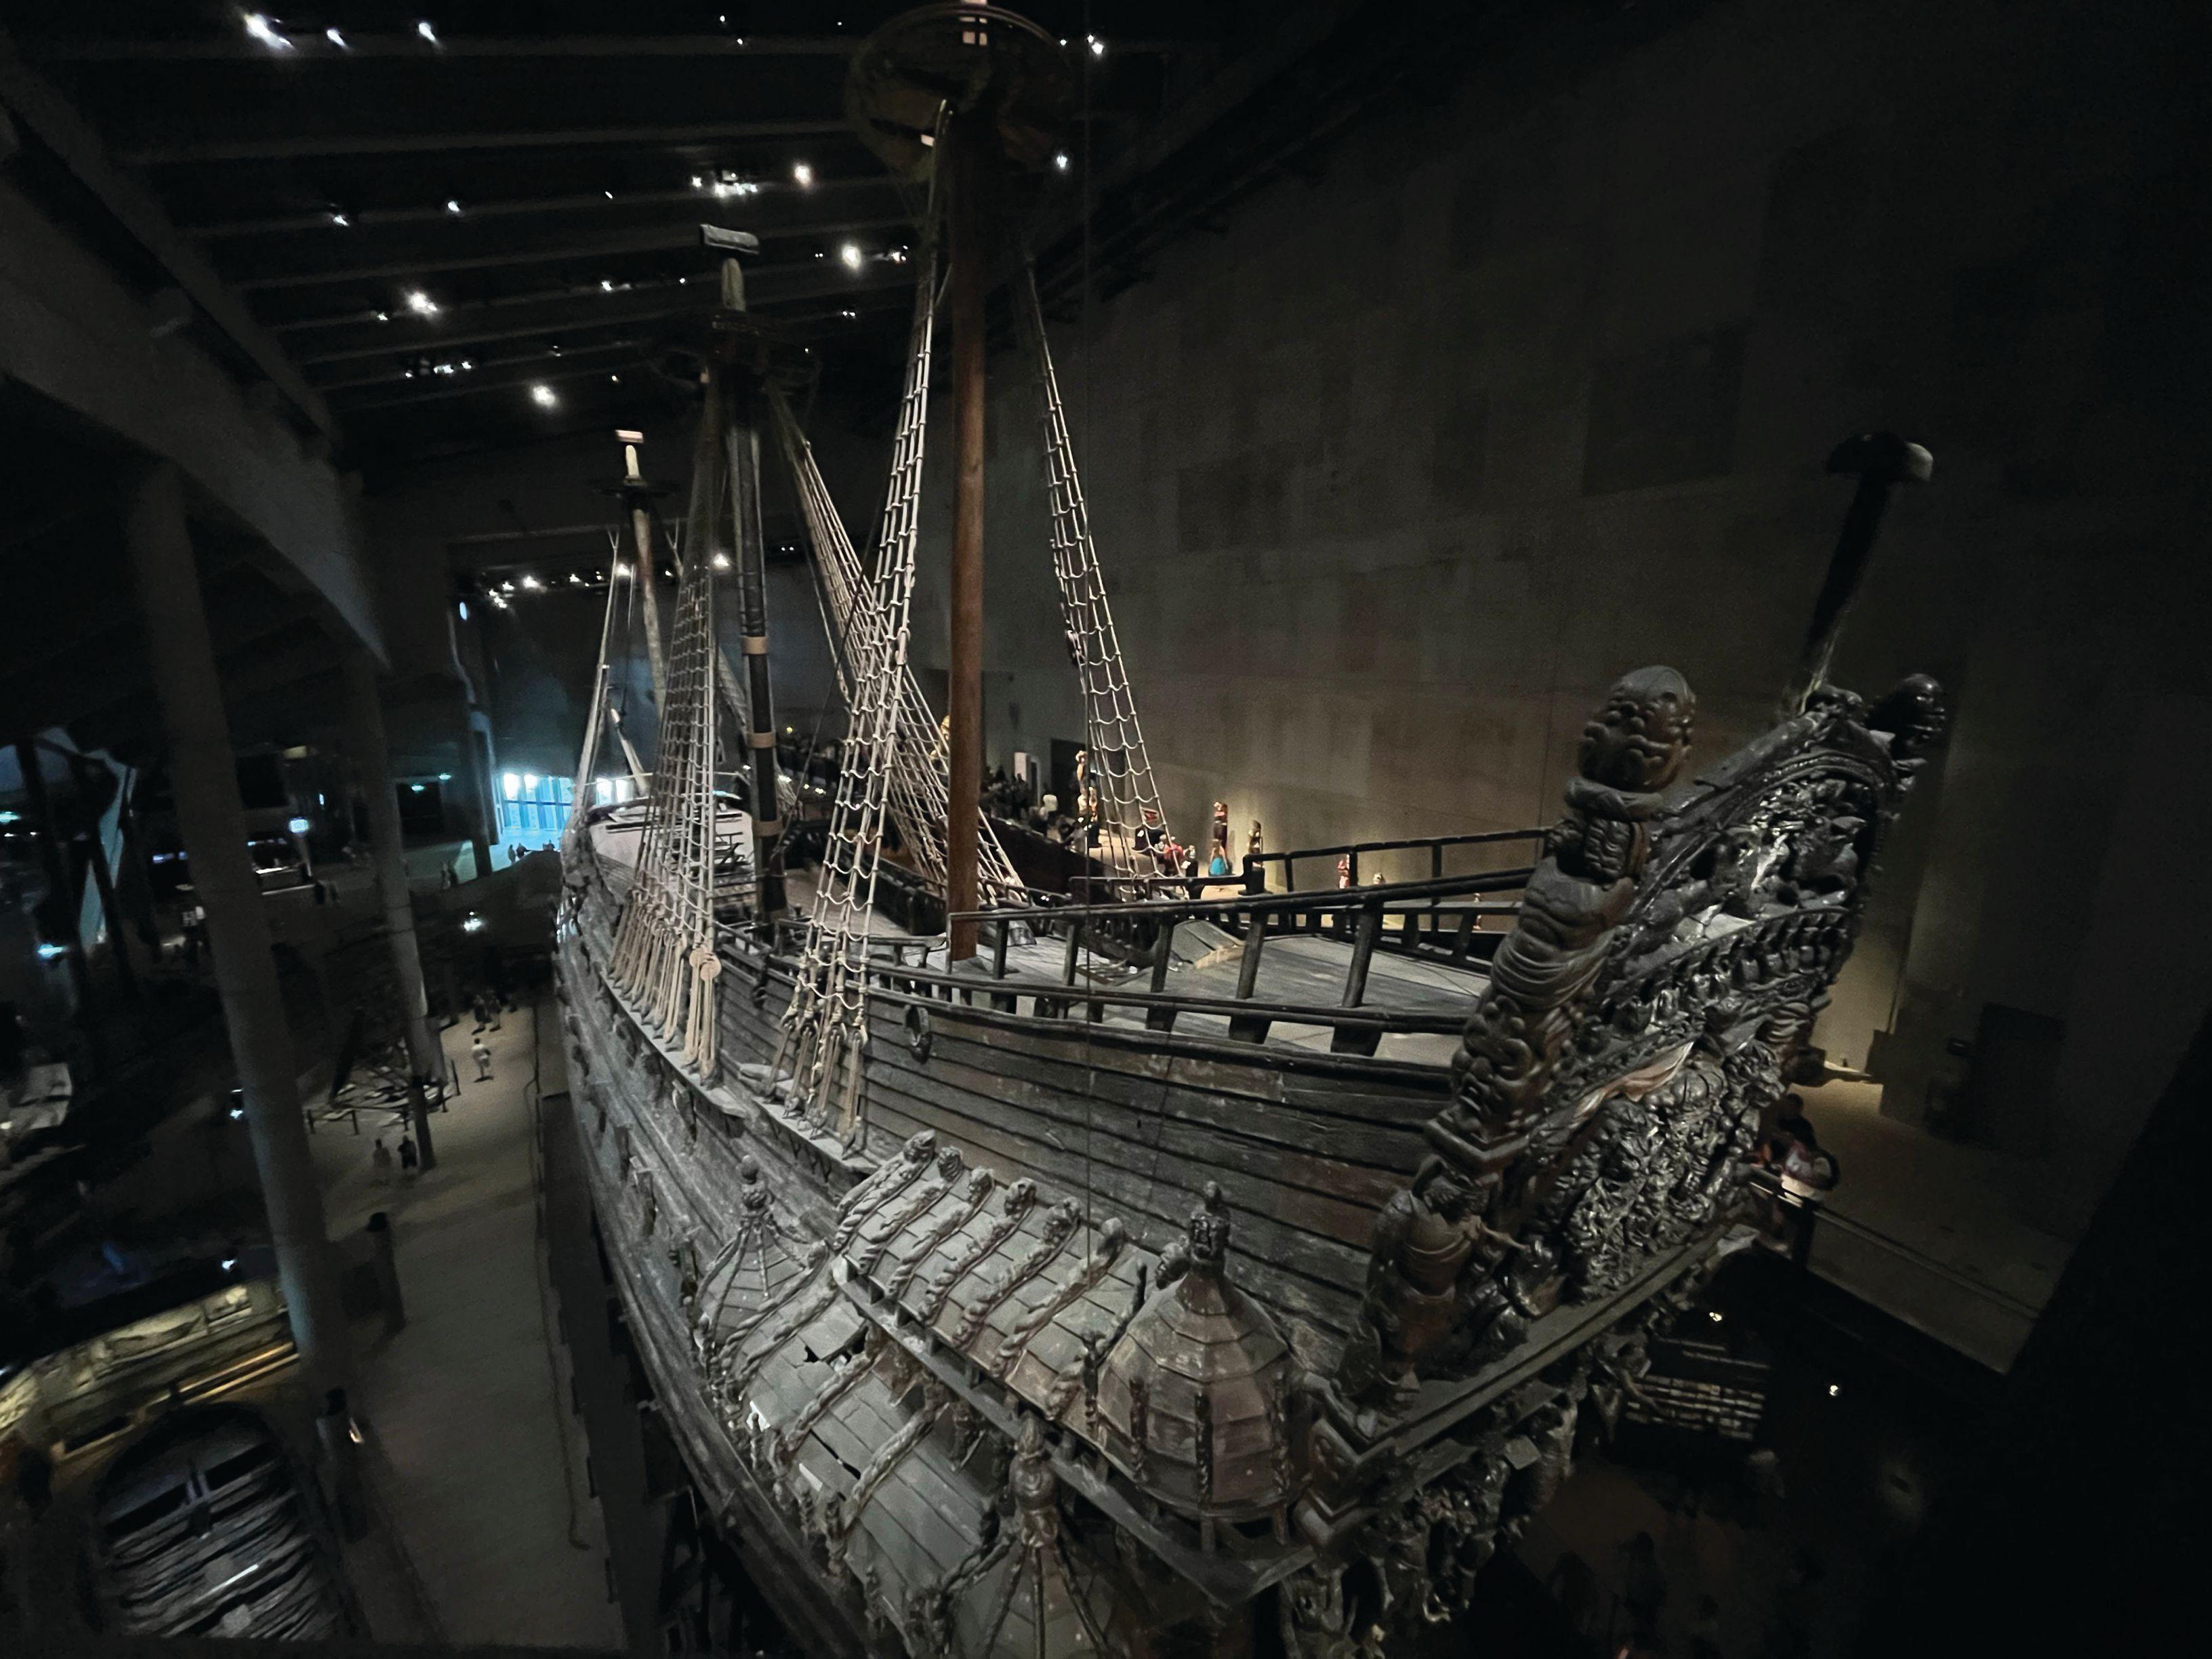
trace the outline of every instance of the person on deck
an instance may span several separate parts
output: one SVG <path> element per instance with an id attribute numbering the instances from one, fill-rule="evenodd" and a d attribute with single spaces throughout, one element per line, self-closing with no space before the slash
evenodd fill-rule
<path id="1" fill-rule="evenodd" d="M 472 1038 L 470 1051 L 477 1068 L 477 1081 L 487 1081 L 492 1079 L 492 1054 L 480 1034 Z"/>
<path id="2" fill-rule="evenodd" d="M 403 1179 L 413 1179 L 418 1175 L 420 1167 L 420 1154 L 416 1146 L 410 1135 L 404 1134 L 398 1147 L 398 1162 Z"/>
<path id="3" fill-rule="evenodd" d="M 388 1185 L 392 1178 L 394 1156 L 380 1137 L 374 1140 L 372 1152 L 373 1178 L 378 1185 Z"/>

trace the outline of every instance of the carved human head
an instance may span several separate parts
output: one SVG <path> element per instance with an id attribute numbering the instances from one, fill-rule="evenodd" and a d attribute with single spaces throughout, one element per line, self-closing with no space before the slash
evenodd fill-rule
<path id="1" fill-rule="evenodd" d="M 1676 775 L 1690 746 L 1696 699 L 1683 676 L 1669 667 L 1652 666 L 1636 670 L 1615 682 L 1601 710 L 1585 727 L 1579 750 L 1579 770 L 1589 781 L 1627 792 L 1647 793 L 1663 789 Z"/>
<path id="2" fill-rule="evenodd" d="M 1941 743 L 1948 724 L 1948 701 L 1939 683 L 1923 673 L 1905 678 L 1873 708 L 1866 720 L 1870 730 L 1890 734 L 1892 756 L 1898 760 L 1913 759 L 1931 750 Z"/>

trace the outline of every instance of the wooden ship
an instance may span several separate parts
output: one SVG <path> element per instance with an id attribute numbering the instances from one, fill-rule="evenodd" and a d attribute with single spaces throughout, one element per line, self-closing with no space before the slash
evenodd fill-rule
<path id="1" fill-rule="evenodd" d="M 556 955 L 584 1161 L 620 1299 L 698 1492 L 800 1652 L 842 1655 L 1370 1654 L 1464 1609 L 1477 1572 L 1550 1497 L 1586 1437 L 1608 1432 L 1645 1364 L 1645 1343 L 1751 1234 L 1753 1151 L 1790 1082 L 1819 1070 L 1811 1026 L 1855 938 L 1875 849 L 1944 724 L 1938 688 L 1916 678 L 1874 703 L 1826 683 L 1826 660 L 1887 489 L 1926 455 L 1887 440 L 1839 451 L 1861 486 L 1787 710 L 1756 743 L 1692 778 L 1693 691 L 1662 666 L 1621 678 L 1587 725 L 1559 818 L 1547 830 L 1251 855 L 1231 884 L 1162 875 L 1166 833 L 1090 536 L 1031 280 L 1012 280 L 1018 335 L 1036 368 L 1069 648 L 1084 689 L 1101 878 L 1067 894 L 1025 890 L 976 807 L 980 748 L 957 661 L 949 744 L 915 688 L 906 652 L 936 319 L 949 310 L 955 337 L 956 562 L 980 528 L 982 165 L 1038 155 L 1065 71 L 1057 45 L 998 8 L 947 6 L 895 22 L 861 48 L 851 76 L 857 117 L 889 158 L 927 172 L 913 327 L 884 511 L 870 562 L 848 542 L 779 384 L 777 340 L 746 313 L 733 261 L 709 365 L 674 616 L 653 626 L 659 728 L 646 804 L 611 813 L 587 806 L 611 723 L 594 701 L 568 836 Z M 819 854 L 794 856 L 769 705 L 758 466 L 763 434 L 793 476 L 849 711 L 844 763 Z M 895 925 L 883 901 L 894 880 L 943 895 L 944 932 Z M 1422 878 L 1339 887 L 1334 866 L 1383 852 L 1429 862 Z M 741 663 L 724 657 L 715 615 L 734 602 Z M 630 489 L 640 549 L 652 553 L 646 493 Z M 1445 873 L 1467 852 L 1515 866 Z"/>

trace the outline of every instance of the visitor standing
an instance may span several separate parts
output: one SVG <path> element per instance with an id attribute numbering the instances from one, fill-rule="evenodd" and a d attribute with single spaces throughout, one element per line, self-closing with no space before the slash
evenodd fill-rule
<path id="1" fill-rule="evenodd" d="M 398 1146 L 398 1160 L 403 1179 L 412 1179 L 418 1174 L 420 1167 L 420 1155 L 417 1148 L 410 1135 L 404 1135 Z"/>
<path id="2" fill-rule="evenodd" d="M 492 1054 L 480 1034 L 472 1038 L 470 1051 L 477 1068 L 477 1081 L 489 1081 L 492 1077 Z"/>
<path id="3" fill-rule="evenodd" d="M 378 1185 L 388 1185 L 392 1180 L 393 1167 L 392 1153 L 380 1138 L 374 1140 L 372 1152 L 373 1178 Z"/>

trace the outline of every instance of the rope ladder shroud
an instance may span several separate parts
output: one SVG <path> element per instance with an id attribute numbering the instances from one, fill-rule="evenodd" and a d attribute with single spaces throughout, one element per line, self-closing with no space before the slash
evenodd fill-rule
<path id="1" fill-rule="evenodd" d="M 654 779 L 634 880 L 617 933 L 610 974 L 645 1017 L 702 1076 L 712 1077 L 718 1060 L 714 983 L 721 968 L 713 934 L 717 813 L 715 776 L 718 691 L 712 559 L 696 556 L 684 564 L 667 648 L 666 697 L 662 707 Z M 702 515 L 710 524 L 718 491 L 721 410 L 719 383 L 709 380 L 701 417 L 692 507 L 694 550 L 708 545 Z"/>
<path id="2" fill-rule="evenodd" d="M 1052 554 L 1065 626 L 1083 700 L 1091 779 L 1098 787 L 1101 848 L 1119 868 L 1147 873 L 1146 846 L 1165 845 L 1168 830 L 1093 541 L 1065 410 L 1046 334 L 1033 266 L 1024 258 L 1013 298 L 1018 329 L 1034 361 L 1039 404 L 1041 443 L 1050 511 Z"/>
<path id="3" fill-rule="evenodd" d="M 937 216 L 934 201 L 924 228 L 914 319 L 873 579 L 856 592 L 850 647 L 851 730 L 793 995 L 769 1072 L 770 1086 L 787 1072 L 811 1120 L 835 1130 L 848 1146 L 865 1135 L 861 1084 L 866 1034 L 867 947 L 890 784 L 901 748 L 902 689 L 907 679 L 927 409 L 937 290 Z"/>

